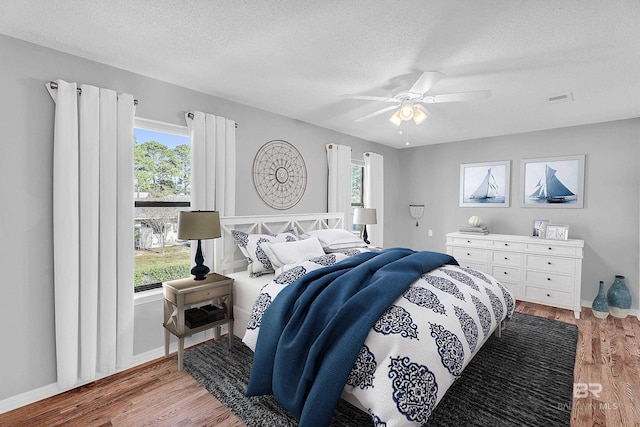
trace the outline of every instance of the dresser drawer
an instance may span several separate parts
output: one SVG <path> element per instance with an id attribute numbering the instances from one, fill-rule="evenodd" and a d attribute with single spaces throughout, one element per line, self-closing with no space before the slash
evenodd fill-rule
<path id="1" fill-rule="evenodd" d="M 527 254 L 525 257 L 525 268 L 540 269 L 547 271 L 560 272 L 573 275 L 575 268 L 575 259 L 548 256 L 532 255 Z"/>
<path id="2" fill-rule="evenodd" d="M 574 277 L 560 274 L 539 271 L 525 270 L 524 275 L 524 282 L 527 284 L 533 284 L 553 289 L 574 290 Z"/>
<path id="3" fill-rule="evenodd" d="M 491 256 L 491 260 L 492 264 L 499 265 L 514 266 L 518 266 L 518 267 L 522 265 L 522 254 L 513 252 L 493 251 Z"/>
<path id="4" fill-rule="evenodd" d="M 487 240 L 483 239 L 476 238 L 472 236 L 468 237 L 450 237 L 450 244 L 457 245 L 470 246 L 485 247 L 489 246 L 491 242 Z"/>
<path id="5" fill-rule="evenodd" d="M 479 261 L 486 262 L 488 253 L 487 250 L 469 247 L 453 247 L 451 255 L 455 258 L 460 262 L 460 260 L 475 261 Z"/>
<path id="6" fill-rule="evenodd" d="M 488 268 L 486 263 L 476 262 L 470 261 L 463 259 L 456 259 L 459 263 L 460 267 L 462 267 L 477 270 L 484 273 L 489 274 Z"/>
<path id="7" fill-rule="evenodd" d="M 577 256 L 581 258 L 582 256 L 582 248 L 569 246 L 554 245 L 553 243 L 527 243 L 526 248 L 528 251 L 542 254 L 555 255 Z"/>
<path id="8" fill-rule="evenodd" d="M 499 266 L 494 265 L 491 269 L 491 275 L 495 278 L 500 281 L 505 280 L 516 282 L 520 282 L 520 268 L 515 267 Z"/>
<path id="9" fill-rule="evenodd" d="M 523 249 L 524 247 L 524 243 L 522 242 L 511 241 L 501 240 L 494 240 L 492 243 L 493 248 L 496 249 L 519 250 Z"/>
<path id="10" fill-rule="evenodd" d="M 514 295 L 512 296 L 516 299 L 520 299 L 521 297 L 521 285 L 518 283 L 511 282 L 504 280 L 499 280 L 500 283 Z"/>
<path id="11" fill-rule="evenodd" d="M 206 288 L 187 293 L 184 294 L 184 305 L 200 302 L 219 297 L 230 295 L 231 291 L 231 286 L 227 285 Z M 177 304 L 177 295 L 169 289 L 165 288 L 164 293 L 165 299 L 172 302 L 173 304 Z"/>
<path id="12" fill-rule="evenodd" d="M 524 294 L 524 298 L 530 301 L 537 302 L 542 304 L 560 307 L 572 308 L 573 300 L 573 293 L 536 287 L 534 286 L 525 286 Z"/>

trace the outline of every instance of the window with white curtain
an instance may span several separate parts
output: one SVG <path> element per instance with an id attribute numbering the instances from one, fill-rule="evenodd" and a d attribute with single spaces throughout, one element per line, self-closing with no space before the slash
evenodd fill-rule
<path id="1" fill-rule="evenodd" d="M 360 237 L 362 225 L 358 224 L 353 224 L 354 213 L 356 208 L 360 207 L 364 207 L 364 162 L 352 160 L 351 167 L 351 216 L 352 232 Z"/>
<path id="2" fill-rule="evenodd" d="M 189 276 L 191 258 L 188 241 L 177 240 L 178 211 L 189 209 L 191 202 L 191 148 L 188 127 L 169 124 L 136 117 L 134 124 L 134 181 L 133 185 L 135 214 L 134 215 L 134 284 L 136 292 L 161 287 L 161 282 Z"/>

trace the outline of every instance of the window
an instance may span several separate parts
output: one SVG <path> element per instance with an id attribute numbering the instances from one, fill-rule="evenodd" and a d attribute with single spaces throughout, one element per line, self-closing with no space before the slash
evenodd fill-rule
<path id="1" fill-rule="evenodd" d="M 362 225 L 353 224 L 353 221 L 355 208 L 364 207 L 363 196 L 364 165 L 363 162 L 352 162 L 351 167 L 351 206 L 352 232 L 357 235 L 360 236 L 362 229 Z"/>
<path id="2" fill-rule="evenodd" d="M 134 284 L 136 292 L 162 286 L 160 282 L 189 276 L 191 262 L 189 242 L 177 240 L 177 228 L 178 212 L 189 208 L 191 197 L 191 149 L 188 129 L 185 127 L 136 118 L 134 124 L 134 211 Z"/>

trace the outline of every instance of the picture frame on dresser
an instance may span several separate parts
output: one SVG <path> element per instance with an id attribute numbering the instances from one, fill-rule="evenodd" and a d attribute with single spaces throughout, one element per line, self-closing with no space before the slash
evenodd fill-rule
<path id="1" fill-rule="evenodd" d="M 532 233 L 532 237 L 536 237 L 545 238 L 546 234 L 546 226 L 551 222 L 548 220 L 543 220 L 537 219 L 533 221 Z"/>
<path id="2" fill-rule="evenodd" d="M 521 160 L 520 187 L 520 207 L 548 208 L 584 208 L 584 173 L 585 155 L 578 155 L 528 159 Z"/>
<path id="3" fill-rule="evenodd" d="M 459 207 L 509 207 L 510 181 L 510 161 L 494 161 L 492 162 L 462 164 L 460 166 L 460 184 Z"/>
<path id="4" fill-rule="evenodd" d="M 569 229 L 569 225 L 547 225 L 545 228 L 544 238 L 552 240 L 568 240 Z"/>

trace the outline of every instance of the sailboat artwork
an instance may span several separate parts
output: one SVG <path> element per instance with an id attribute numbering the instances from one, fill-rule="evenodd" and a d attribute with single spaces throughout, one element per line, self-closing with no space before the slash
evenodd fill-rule
<path id="1" fill-rule="evenodd" d="M 498 190 L 498 186 L 494 177 L 491 172 L 491 168 L 489 168 L 485 177 L 481 184 L 478 187 L 469 197 L 471 199 L 490 199 L 494 198 L 499 197 Z"/>
<path id="2" fill-rule="evenodd" d="M 492 162 L 473 164 L 465 164 L 461 165 L 461 181 L 460 206 L 477 206 L 481 205 L 485 207 L 503 207 L 508 206 L 508 193 L 509 161 L 505 162 Z"/>
<path id="3" fill-rule="evenodd" d="M 557 170 L 552 168 L 547 164 L 545 168 L 544 176 L 540 178 L 533 193 L 529 197 L 532 199 L 536 199 L 550 203 L 561 203 L 576 202 L 576 195 L 559 180 L 556 175 Z"/>
<path id="4" fill-rule="evenodd" d="M 572 208 L 583 208 L 584 170 L 585 155 L 568 156 L 549 158 L 528 159 L 522 160 L 521 167 L 522 183 L 521 199 L 523 207 Z"/>

